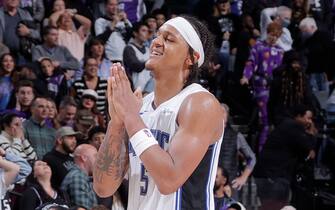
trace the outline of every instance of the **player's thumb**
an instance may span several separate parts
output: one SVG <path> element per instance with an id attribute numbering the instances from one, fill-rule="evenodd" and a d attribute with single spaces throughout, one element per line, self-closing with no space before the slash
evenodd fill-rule
<path id="1" fill-rule="evenodd" d="M 135 91 L 134 90 L 134 95 L 135 95 L 137 99 L 142 100 L 143 96 L 142 94 L 142 90 L 141 87 L 137 87 Z"/>

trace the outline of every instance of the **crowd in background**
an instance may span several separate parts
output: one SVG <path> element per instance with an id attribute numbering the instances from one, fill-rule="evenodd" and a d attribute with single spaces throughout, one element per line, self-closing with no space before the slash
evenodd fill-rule
<path id="1" fill-rule="evenodd" d="M 331 144 L 331 131 L 335 123 L 335 56 L 335 0 L 256 0 L 250 1 L 234 0 L 73 0 L 2 0 L 0 4 L 0 114 L 1 129 L 0 138 L 0 209 L 127 209 L 127 185 L 126 181 L 112 197 L 100 198 L 94 193 L 91 177 L 96 154 L 104 138 L 109 119 L 108 106 L 106 98 L 107 82 L 112 64 L 119 62 L 124 66 L 134 89 L 140 87 L 144 95 L 154 91 L 154 78 L 144 66 L 150 55 L 150 47 L 160 27 L 168 19 L 184 14 L 195 16 L 205 23 L 213 34 L 215 53 L 211 60 L 198 76 L 198 82 L 215 95 L 229 115 L 226 120 L 226 129 L 222 146 L 215 188 L 216 210 L 244 209 L 242 199 L 238 193 L 253 175 L 257 186 L 258 206 L 262 209 L 278 209 L 291 205 L 299 209 L 299 184 L 295 178 L 301 166 L 313 161 L 313 167 L 326 165 L 330 172 L 335 172 L 335 165 L 330 161 L 335 155 L 325 155 L 335 144 Z M 247 129 L 242 131 L 243 124 Z"/>

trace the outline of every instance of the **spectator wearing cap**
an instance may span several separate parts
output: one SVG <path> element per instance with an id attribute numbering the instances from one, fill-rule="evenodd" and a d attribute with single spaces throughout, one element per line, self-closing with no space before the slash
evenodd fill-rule
<path id="1" fill-rule="evenodd" d="M 86 57 L 84 60 L 84 74 L 81 79 L 75 81 L 72 86 L 71 95 L 75 98 L 77 102 L 80 102 L 82 96 L 84 91 L 88 89 L 94 90 L 97 94 L 98 95 L 97 99 L 96 104 L 98 110 L 101 114 L 105 114 L 106 104 L 106 102 L 107 80 L 105 80 L 101 78 L 97 75 L 98 67 L 98 63 L 95 57 Z"/>
<path id="2" fill-rule="evenodd" d="M 105 137 L 106 129 L 102 127 L 98 126 L 96 126 L 89 130 L 88 137 L 88 143 L 93 146 L 94 146 L 98 151 Z"/>
<path id="3" fill-rule="evenodd" d="M 67 127 L 65 126 L 60 128 L 56 132 L 56 144 L 54 148 L 43 157 L 43 161 L 45 161 L 50 167 L 52 171 L 51 183 L 55 188 L 59 188 L 64 178 L 73 165 L 74 164 L 72 154 L 76 148 L 77 142 L 76 138 L 80 133 L 74 131 L 72 127 Z"/>
<path id="4" fill-rule="evenodd" d="M 54 100 L 58 105 L 64 96 L 68 95 L 68 89 L 67 82 L 66 78 L 64 74 L 59 68 L 55 68 L 53 64 L 52 59 L 45 57 L 40 60 L 40 67 L 42 71 L 42 74 L 40 75 L 40 79 L 44 87 L 42 88 L 48 91 L 48 95 L 47 96 Z"/>
<path id="5" fill-rule="evenodd" d="M 31 107 L 32 117 L 27 120 L 23 122 L 24 131 L 24 135 L 28 140 L 30 142 L 36 153 L 38 158 L 41 159 L 45 154 L 51 150 L 54 145 L 55 141 L 55 129 L 48 127 L 45 123 L 49 113 L 48 107 L 48 100 L 43 97 L 36 97 L 32 103 Z"/>
<path id="6" fill-rule="evenodd" d="M 57 129 L 63 126 L 69 126 L 73 128 L 74 126 L 74 121 L 77 111 L 77 104 L 73 98 L 69 96 L 65 97 L 64 97 L 59 106 L 59 112 L 55 120 L 55 128 Z"/>
<path id="7" fill-rule="evenodd" d="M 75 125 L 76 129 L 84 133 L 87 138 L 88 130 L 91 128 L 98 125 L 102 127 L 105 127 L 104 119 L 102 115 L 99 112 L 96 107 L 96 103 L 98 95 L 97 94 L 94 90 L 88 89 L 83 92 L 79 106 L 76 118 L 76 123 Z"/>
<path id="8" fill-rule="evenodd" d="M 86 209 L 90 209 L 97 204 L 97 197 L 93 189 L 92 180 L 89 176 L 92 176 L 93 166 L 96 160 L 97 151 L 95 147 L 91 145 L 87 144 L 82 144 L 77 147 L 74 152 L 74 157 L 75 165 L 68 173 L 65 177 L 61 185 L 61 189 L 67 192 L 73 205 Z"/>

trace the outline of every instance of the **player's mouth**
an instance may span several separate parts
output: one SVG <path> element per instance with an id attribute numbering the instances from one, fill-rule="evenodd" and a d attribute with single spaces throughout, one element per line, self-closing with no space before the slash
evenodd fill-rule
<path id="1" fill-rule="evenodd" d="M 157 50 L 152 50 L 151 54 L 149 55 L 152 56 L 157 57 L 158 56 L 162 56 L 163 54 L 163 53 Z"/>

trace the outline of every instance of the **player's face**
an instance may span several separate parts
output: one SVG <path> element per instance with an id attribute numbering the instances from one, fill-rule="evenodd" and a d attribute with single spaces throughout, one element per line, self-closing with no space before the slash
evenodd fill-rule
<path id="1" fill-rule="evenodd" d="M 157 72 L 161 73 L 166 70 L 170 72 L 174 72 L 174 77 L 179 76 L 175 74 L 175 70 L 179 71 L 185 68 L 185 62 L 189 55 L 189 46 L 178 31 L 174 27 L 165 24 L 160 27 L 157 33 L 157 38 L 154 39 L 150 48 L 150 56 L 146 64 L 146 68 L 153 71 L 155 77 Z"/>

